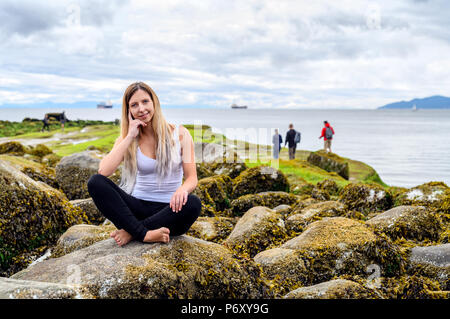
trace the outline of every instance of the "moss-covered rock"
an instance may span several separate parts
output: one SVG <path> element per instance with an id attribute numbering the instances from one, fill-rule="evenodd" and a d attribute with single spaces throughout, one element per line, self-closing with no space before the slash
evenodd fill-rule
<path id="1" fill-rule="evenodd" d="M 198 180 L 215 175 L 214 172 L 212 172 L 209 166 L 210 165 L 208 165 L 204 163 L 196 163 L 196 167 L 197 175 Z"/>
<path id="2" fill-rule="evenodd" d="M 80 223 L 87 222 L 87 218 L 80 210 L 73 207 L 62 193 L 41 182 L 36 182 L 15 168 L 4 161 L 0 161 L 0 186 L 2 190 L 0 197 L 0 276 L 7 276 L 27 266 L 37 255 L 41 255 L 49 246 L 53 245 L 64 231 L 72 225 Z"/>
<path id="3" fill-rule="evenodd" d="M 71 227 L 59 238 L 56 245 L 52 250 L 50 258 L 55 258 L 63 256 L 77 250 L 90 246 L 95 243 L 109 238 L 112 231 L 117 230 L 115 226 L 111 224 L 103 226 L 90 225 L 86 224 L 79 224 Z"/>
<path id="4" fill-rule="evenodd" d="M 26 148 L 20 143 L 16 141 L 11 141 L 9 142 L 8 142 L 0 144 L 0 154 L 8 154 L 20 156 L 24 155 L 26 152 Z"/>
<path id="5" fill-rule="evenodd" d="M 63 157 L 56 166 L 56 178 L 60 187 L 70 200 L 81 199 L 85 199 L 90 197 L 87 188 L 87 182 L 91 176 L 98 173 L 99 164 L 103 155 L 95 151 L 86 151 Z M 119 169 L 114 174 L 109 177 L 113 182 L 118 183 L 120 178 Z"/>
<path id="6" fill-rule="evenodd" d="M 311 152 L 307 159 L 308 162 L 329 172 L 335 172 L 347 180 L 348 180 L 350 175 L 348 162 L 344 160 L 344 159 L 333 153 L 328 153 L 322 150 L 315 152 Z"/>
<path id="7" fill-rule="evenodd" d="M 55 168 L 57 164 L 58 164 L 62 157 L 54 153 L 52 153 L 42 157 L 41 162 L 46 165 L 50 167 Z"/>
<path id="8" fill-rule="evenodd" d="M 7 162 L 10 165 L 19 170 L 34 180 L 43 182 L 52 187 L 58 190 L 59 186 L 56 180 L 55 171 L 53 168 L 49 167 L 38 162 L 27 159 L 22 156 L 16 156 L 4 154 L 0 156 L 0 160 Z"/>
<path id="9" fill-rule="evenodd" d="M 393 205 L 392 195 L 386 190 L 375 184 L 367 185 L 369 184 L 351 183 L 343 188 L 340 194 L 339 200 L 345 204 L 347 210 L 355 210 L 367 215 L 372 212 L 381 212 L 390 209 Z"/>
<path id="10" fill-rule="evenodd" d="M 381 297 L 376 292 L 350 280 L 342 279 L 336 279 L 311 286 L 298 288 L 286 294 L 283 298 L 290 299 L 372 299 Z"/>
<path id="11" fill-rule="evenodd" d="M 223 162 L 215 162 L 208 164 L 207 165 L 212 172 L 217 175 L 222 175 L 220 174 L 226 175 L 233 179 L 240 175 L 240 173 L 247 169 L 247 166 L 242 162 L 243 163 L 237 162 L 238 163 L 233 162 L 229 163 L 225 161 Z"/>
<path id="12" fill-rule="evenodd" d="M 334 196 L 338 196 L 341 189 L 335 181 L 330 179 L 326 179 L 317 183 L 316 188 L 326 191 L 329 195 Z"/>
<path id="13" fill-rule="evenodd" d="M 88 219 L 90 223 L 97 225 L 101 224 L 105 221 L 105 217 L 98 209 L 92 199 L 93 198 L 88 198 L 86 199 L 73 200 L 69 202 L 75 207 L 80 209 L 84 212 Z"/>
<path id="14" fill-rule="evenodd" d="M 438 240 L 442 227 L 439 219 L 436 214 L 425 207 L 421 206 L 398 206 L 376 216 L 366 221 L 366 223 L 376 229 L 385 233 L 394 240 L 402 237 L 407 239 L 411 239 L 421 241 L 425 239 Z"/>
<path id="15" fill-rule="evenodd" d="M 22 280 L 0 277 L 0 299 L 81 299 L 88 299 L 93 297 L 91 296 L 75 286 L 71 285 L 51 283 L 48 283 L 37 281 Z"/>
<path id="16" fill-rule="evenodd" d="M 300 231 L 310 223 L 321 219 L 324 217 L 333 217 L 344 216 L 346 212 L 343 204 L 337 201 L 326 201 L 312 204 L 302 209 L 296 214 L 291 214 L 286 220 L 286 227 L 294 231 Z"/>
<path id="17" fill-rule="evenodd" d="M 399 275 L 405 272 L 406 258 L 400 251 L 388 238 L 375 234 L 364 223 L 346 218 L 340 217 L 333 217 L 320 220 L 311 224 L 298 236 L 286 242 L 281 246 L 261 252 L 254 257 L 255 261 L 261 265 L 268 278 L 274 281 L 279 293 L 284 294 L 299 287 L 311 285 L 330 280 L 335 276 L 346 274 L 356 274 L 368 277 L 366 271 L 369 266 L 375 264 L 379 266 L 381 275 L 390 277 Z"/>
<path id="18" fill-rule="evenodd" d="M 409 259 L 408 274 L 424 276 L 436 281 L 441 285 L 441 290 L 450 290 L 450 244 L 441 244 L 443 245 L 423 246 L 412 247 Z"/>
<path id="19" fill-rule="evenodd" d="M 450 291 L 441 290 L 440 284 L 436 281 L 426 277 L 418 275 L 406 275 L 395 278 L 389 278 L 381 277 L 379 282 L 380 286 L 378 290 L 386 299 L 446 299 L 450 298 Z"/>
<path id="20" fill-rule="evenodd" d="M 253 257 L 253 256 L 271 246 L 276 246 L 287 240 L 289 235 L 285 228 L 283 219 L 280 215 L 266 207 L 258 206 L 250 209 L 241 217 L 228 237 L 223 243 L 231 249 L 242 255 Z"/>
<path id="21" fill-rule="evenodd" d="M 449 187 L 445 183 L 441 182 L 430 182 L 412 188 L 406 191 L 400 193 L 396 195 L 395 202 L 395 206 L 404 205 L 413 205 L 430 206 L 434 205 L 437 206 L 441 206 L 445 200 L 449 201 L 448 205 L 450 205 L 450 201 L 448 197 L 450 197 Z"/>
<path id="22" fill-rule="evenodd" d="M 43 282 L 66 283 L 69 278 L 76 281 L 96 298 L 118 298 L 125 299 L 148 298 L 266 298 L 271 297 L 269 287 L 265 281 L 260 268 L 250 260 L 232 258 L 232 253 L 222 245 L 184 235 L 173 238 L 168 244 L 155 243 L 149 244 L 133 241 L 123 247 L 119 247 L 112 238 L 101 241 L 58 258 L 50 258 L 34 265 L 12 276 L 13 279 L 32 280 L 38 280 Z M 70 265 L 76 265 L 76 271 L 72 270 L 68 271 Z"/>
<path id="23" fill-rule="evenodd" d="M 280 191 L 271 191 L 267 192 L 263 192 L 256 194 L 249 194 L 241 196 L 235 199 L 231 203 L 231 210 L 234 216 L 241 216 L 247 211 L 253 207 L 258 206 L 264 206 L 270 208 L 274 208 L 277 206 L 284 204 L 291 206 L 296 204 L 299 200 L 298 196 L 288 193 Z"/>
<path id="24" fill-rule="evenodd" d="M 231 195 L 233 199 L 247 194 L 258 193 L 268 191 L 278 191 L 289 192 L 289 185 L 286 176 L 281 171 L 269 166 L 258 166 L 256 167 L 248 168 L 233 180 L 233 187 Z"/>
<path id="25" fill-rule="evenodd" d="M 330 196 L 328 192 L 325 190 L 318 188 L 313 188 L 311 192 L 311 197 L 321 201 L 326 201 L 330 200 Z"/>
<path id="26" fill-rule="evenodd" d="M 230 234 L 237 221 L 236 218 L 222 217 L 199 217 L 190 228 L 187 233 L 188 235 L 205 240 L 220 243 Z"/>
<path id="27" fill-rule="evenodd" d="M 231 178 L 225 175 L 216 175 L 199 180 L 196 188 L 193 193 L 199 197 L 202 202 L 202 209 L 201 216 L 214 216 L 209 214 L 212 212 L 216 212 L 223 211 L 230 208 L 230 198 L 229 200 L 232 184 Z"/>
<path id="28" fill-rule="evenodd" d="M 29 153 L 35 156 L 37 156 L 41 158 L 45 156 L 53 153 L 53 151 L 45 145 L 43 144 L 38 144 L 29 151 Z"/>

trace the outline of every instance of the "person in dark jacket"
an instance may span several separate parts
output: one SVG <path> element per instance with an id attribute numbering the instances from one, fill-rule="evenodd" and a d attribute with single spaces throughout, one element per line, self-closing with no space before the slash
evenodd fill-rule
<path id="1" fill-rule="evenodd" d="M 327 121 L 324 121 L 324 126 L 322 130 L 321 135 L 319 138 L 319 139 L 323 137 L 324 139 L 324 149 L 327 153 L 329 149 L 330 154 L 331 152 L 331 144 L 333 137 L 334 133 L 334 129 L 331 126 Z"/>
<path id="2" fill-rule="evenodd" d="M 296 148 L 295 137 L 297 132 L 294 130 L 292 122 L 290 125 L 289 123 L 289 129 L 287 133 L 286 134 L 285 143 L 285 147 L 287 143 L 288 144 L 289 150 L 289 159 L 295 159 L 295 154 Z"/>
<path id="3" fill-rule="evenodd" d="M 281 150 L 282 144 L 282 138 L 278 131 L 278 129 L 275 129 L 275 133 L 272 138 L 273 148 L 273 157 L 274 159 L 278 159 L 279 158 L 279 154 Z"/>
<path id="4" fill-rule="evenodd" d="M 48 114 L 45 114 L 45 116 L 43 120 L 43 127 L 41 131 L 43 132 L 47 127 L 48 132 L 49 130 L 50 132 L 49 123 Z"/>

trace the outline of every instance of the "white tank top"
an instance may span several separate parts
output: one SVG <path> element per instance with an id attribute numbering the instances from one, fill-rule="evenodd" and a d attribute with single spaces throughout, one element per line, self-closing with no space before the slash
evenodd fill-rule
<path id="1" fill-rule="evenodd" d="M 135 186 L 131 195 L 135 197 L 143 200 L 167 203 L 169 203 L 174 192 L 181 186 L 182 182 L 183 173 L 182 160 L 178 164 L 174 164 L 174 169 L 158 184 L 156 168 L 156 160 L 144 155 L 138 146 L 136 155 L 137 161 L 137 173 Z M 177 125 L 174 130 L 175 147 L 181 158 L 181 148 L 179 140 L 178 127 Z"/>

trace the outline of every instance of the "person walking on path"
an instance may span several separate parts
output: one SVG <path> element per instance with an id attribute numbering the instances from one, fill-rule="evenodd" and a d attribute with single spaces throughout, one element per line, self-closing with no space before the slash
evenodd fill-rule
<path id="1" fill-rule="evenodd" d="M 189 132 L 185 127 L 167 123 L 165 119 L 156 93 L 144 82 L 137 82 L 130 85 L 124 93 L 122 107 L 121 135 L 117 139 L 111 151 L 100 161 L 98 173 L 91 176 L 87 184 L 89 193 L 100 212 L 118 228 L 109 234 L 121 247 L 134 239 L 141 242 L 158 242 L 169 243 L 170 237 L 185 234 L 201 213 L 201 199 L 192 193 L 198 184 L 193 140 Z M 107 177 L 113 174 L 123 161 L 121 182 L 119 186 Z"/>
<path id="2" fill-rule="evenodd" d="M 293 123 L 289 124 L 289 129 L 287 133 L 286 132 L 285 145 L 288 144 L 289 150 L 289 158 L 290 160 L 295 159 L 296 146 L 298 142 L 299 144 L 300 142 L 301 136 L 300 132 L 297 132 L 293 127 Z"/>
<path id="3" fill-rule="evenodd" d="M 332 126 L 326 121 L 324 121 L 324 126 L 322 130 L 321 135 L 319 138 L 319 139 L 323 137 L 324 139 L 324 149 L 327 153 L 329 149 L 330 154 L 331 152 L 331 145 L 334 133 L 334 130 Z"/>
<path id="4" fill-rule="evenodd" d="M 280 134 L 279 133 L 278 129 L 275 129 L 275 133 L 272 138 L 273 148 L 273 157 L 274 159 L 278 159 L 279 158 L 279 154 L 281 150 L 282 144 L 282 138 Z"/>
<path id="5" fill-rule="evenodd" d="M 64 110 L 60 116 L 60 119 L 62 131 L 63 133 L 64 131 L 65 122 L 67 121 L 66 115 L 65 117 L 65 112 Z"/>
<path id="6" fill-rule="evenodd" d="M 45 116 L 43 120 L 43 127 L 41 131 L 41 132 L 45 132 L 43 131 L 47 128 L 48 131 L 50 131 L 49 124 L 48 114 L 45 114 Z"/>

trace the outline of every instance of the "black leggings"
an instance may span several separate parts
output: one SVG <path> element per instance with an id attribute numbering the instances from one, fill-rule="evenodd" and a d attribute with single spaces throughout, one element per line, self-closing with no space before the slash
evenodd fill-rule
<path id="1" fill-rule="evenodd" d="M 163 227 L 167 227 L 170 231 L 170 236 L 177 236 L 185 233 L 199 216 L 201 209 L 201 200 L 195 195 L 189 194 L 186 202 L 178 212 L 173 212 L 168 203 L 149 201 L 138 199 L 128 194 L 108 178 L 100 174 L 96 174 L 91 176 L 88 182 L 88 190 L 95 204 L 101 213 L 115 225 L 119 229 L 123 229 L 132 235 L 134 239 L 143 242 L 145 236 L 148 230 L 153 230 Z"/>

